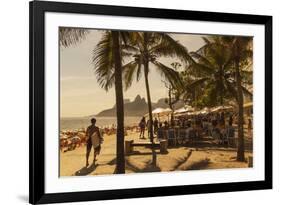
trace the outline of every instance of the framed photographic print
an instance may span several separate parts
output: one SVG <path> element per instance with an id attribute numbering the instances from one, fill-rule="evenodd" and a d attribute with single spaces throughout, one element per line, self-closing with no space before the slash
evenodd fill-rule
<path id="1" fill-rule="evenodd" d="M 272 188 L 272 17 L 268 16 L 144 8 L 33 1 L 30 5 L 30 200 L 31 204 L 115 199 L 205 193 L 268 189 Z"/>

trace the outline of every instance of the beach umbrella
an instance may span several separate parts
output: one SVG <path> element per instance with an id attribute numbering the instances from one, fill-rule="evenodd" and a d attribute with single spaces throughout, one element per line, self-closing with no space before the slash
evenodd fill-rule
<path id="1" fill-rule="evenodd" d="M 161 114 L 164 115 L 168 115 L 172 113 L 172 110 L 170 108 L 166 108 L 166 110 L 165 108 Z"/>
<path id="2" fill-rule="evenodd" d="M 152 111 L 152 115 L 154 115 L 154 116 L 159 114 L 165 110 L 164 108 L 156 108 Z M 147 117 L 149 114 L 150 113 L 147 113 L 143 116 Z"/>
<path id="3" fill-rule="evenodd" d="M 156 117 L 157 115 L 159 122 L 160 120 L 160 116 L 162 116 L 165 111 L 165 109 L 163 108 L 155 108 L 152 112 L 153 117 Z M 148 113 L 143 116 L 148 117 L 149 113 Z"/>
<path id="4" fill-rule="evenodd" d="M 159 121 L 160 121 L 160 117 L 167 116 L 172 113 L 172 110 L 169 108 L 163 109 L 165 108 L 155 108 L 152 112 L 153 117 L 156 117 L 157 116 Z M 144 115 L 144 117 L 148 117 L 149 113 L 148 113 Z"/>
<path id="5" fill-rule="evenodd" d="M 198 114 L 208 114 L 210 111 L 210 109 L 206 107 L 204 108 L 198 112 L 200 113 Z"/>
<path id="6" fill-rule="evenodd" d="M 195 110 L 193 107 L 189 106 L 185 107 L 183 107 L 179 109 L 175 110 L 174 114 L 178 114 L 182 113 L 191 112 Z"/>
<path id="7" fill-rule="evenodd" d="M 218 106 L 216 107 L 211 109 L 211 112 L 217 112 L 231 110 L 234 108 L 231 106 Z"/>
<path id="8" fill-rule="evenodd" d="M 159 122 L 160 120 L 160 116 L 164 111 L 166 109 L 162 108 L 157 108 L 152 111 L 153 116 L 157 115 Z"/>
<path id="9" fill-rule="evenodd" d="M 166 109 L 162 108 L 157 108 L 153 110 L 152 113 L 153 114 L 160 114 L 161 113 Z"/>
<path id="10" fill-rule="evenodd" d="M 182 113 L 186 112 L 186 109 L 183 107 L 174 111 L 174 114 Z"/>
<path id="11" fill-rule="evenodd" d="M 163 109 L 165 108 L 157 108 L 153 110 L 152 113 L 153 116 L 158 116 L 159 115 L 160 116 L 167 115 L 173 112 L 172 111 L 170 108 Z M 149 114 L 148 113 L 143 116 L 147 117 Z"/>

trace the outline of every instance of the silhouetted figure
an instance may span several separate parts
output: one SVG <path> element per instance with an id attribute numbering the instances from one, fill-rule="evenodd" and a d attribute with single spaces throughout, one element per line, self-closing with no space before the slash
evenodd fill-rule
<path id="1" fill-rule="evenodd" d="M 139 137 L 140 139 L 144 139 L 145 137 L 144 136 L 145 128 L 146 124 L 145 117 L 143 117 L 140 122 L 139 125 L 140 129 L 140 133 Z"/>
<path id="2" fill-rule="evenodd" d="M 94 124 L 96 124 L 96 120 L 97 119 L 93 118 L 91 120 L 91 125 L 87 128 L 86 133 L 87 140 L 86 153 L 86 168 L 89 164 L 88 160 L 92 148 L 93 146 L 94 151 L 94 155 L 93 164 L 95 164 L 96 160 L 96 156 L 100 154 L 101 146 L 101 144 L 103 140 L 100 133 L 99 128 Z"/>
<path id="3" fill-rule="evenodd" d="M 158 126 L 159 123 L 157 119 L 158 118 L 155 118 L 153 123 L 154 129 L 154 133 L 156 134 L 158 130 L 158 128 L 159 124 Z"/>
<path id="4" fill-rule="evenodd" d="M 162 123 L 159 123 L 159 127 L 157 131 L 157 135 L 158 139 L 163 139 L 164 137 L 164 128 L 162 127 Z"/>
<path id="5" fill-rule="evenodd" d="M 148 119 L 146 124 L 148 133 L 148 138 L 150 138 L 150 131 L 152 127 L 151 127 L 153 124 L 153 120 L 151 123 L 150 119 Z"/>

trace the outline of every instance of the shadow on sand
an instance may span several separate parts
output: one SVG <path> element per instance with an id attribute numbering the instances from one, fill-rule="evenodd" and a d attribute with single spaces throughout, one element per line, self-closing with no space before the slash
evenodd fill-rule
<path id="1" fill-rule="evenodd" d="M 74 176 L 84 176 L 89 174 L 93 172 L 98 166 L 98 163 L 97 165 L 93 164 L 91 166 L 87 167 L 83 167 L 83 168 L 79 170 L 74 173 Z"/>
<path id="2" fill-rule="evenodd" d="M 134 155 L 152 155 L 152 153 L 150 152 L 146 152 L 134 151 L 128 154 L 127 155 L 127 156 Z M 169 152 L 168 151 L 164 153 L 162 153 L 159 151 L 155 151 L 157 155 L 164 154 L 168 154 Z"/>
<path id="3" fill-rule="evenodd" d="M 136 173 L 154 172 L 159 172 L 162 170 L 157 166 L 155 166 L 151 165 L 151 162 L 148 162 L 145 167 L 141 169 L 137 167 L 128 160 L 126 158 L 126 168 L 131 170 Z"/>

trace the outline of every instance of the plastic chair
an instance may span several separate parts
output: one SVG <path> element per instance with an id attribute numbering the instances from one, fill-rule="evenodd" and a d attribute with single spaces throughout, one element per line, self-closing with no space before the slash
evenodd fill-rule
<path id="1" fill-rule="evenodd" d="M 164 129 L 163 128 L 159 128 L 157 131 L 157 138 L 160 139 L 164 139 Z"/>
<path id="2" fill-rule="evenodd" d="M 188 134 L 188 138 L 191 143 L 193 143 L 197 138 L 196 131 L 193 129 L 189 129 Z"/>
<path id="3" fill-rule="evenodd" d="M 171 128 L 169 129 L 168 130 L 168 142 L 172 141 L 175 146 L 176 144 L 176 139 L 175 130 Z"/>
<path id="4" fill-rule="evenodd" d="M 183 144 L 186 140 L 186 129 L 181 128 L 181 129 L 178 130 L 178 136 L 177 137 L 179 144 Z"/>
<path id="5" fill-rule="evenodd" d="M 221 134 L 218 128 L 214 128 L 212 131 L 212 136 L 214 139 L 215 140 L 219 143 L 221 143 Z"/>
<path id="6" fill-rule="evenodd" d="M 226 137 L 228 146 L 231 145 L 235 145 L 235 129 L 232 127 L 230 127 L 228 128 L 226 134 L 227 132 Z"/>

